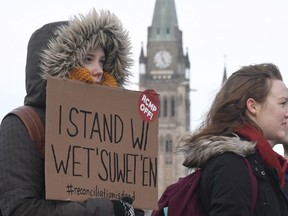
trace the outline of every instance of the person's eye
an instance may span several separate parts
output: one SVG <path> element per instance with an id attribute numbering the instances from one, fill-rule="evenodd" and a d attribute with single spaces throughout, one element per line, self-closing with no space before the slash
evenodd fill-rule
<path id="1" fill-rule="evenodd" d="M 87 55 L 84 59 L 84 63 L 88 63 L 92 61 L 92 58 L 88 56 Z"/>
<path id="2" fill-rule="evenodd" d="M 92 62 L 93 60 L 93 55 L 88 54 L 84 57 L 83 62 L 87 64 Z"/>
<path id="3" fill-rule="evenodd" d="M 286 99 L 284 102 L 283 100 L 280 104 L 284 106 L 287 105 L 288 101 Z"/>
<path id="4" fill-rule="evenodd" d="M 101 59 L 99 62 L 99 65 L 103 68 L 105 61 L 105 59 Z"/>

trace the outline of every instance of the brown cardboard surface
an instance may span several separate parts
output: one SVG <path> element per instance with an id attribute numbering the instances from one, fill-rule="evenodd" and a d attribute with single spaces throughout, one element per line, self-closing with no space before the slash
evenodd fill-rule
<path id="1" fill-rule="evenodd" d="M 46 135 L 45 158 L 46 198 L 54 200 L 66 200 L 83 201 L 88 198 L 103 197 L 111 199 L 118 199 L 125 195 L 131 196 L 134 200 L 133 206 L 137 208 L 157 209 L 158 193 L 157 179 L 158 118 L 153 117 L 153 121 L 147 121 L 142 117 L 144 113 L 151 116 L 158 107 L 153 105 L 153 100 L 143 100 L 143 92 L 125 90 L 118 88 L 112 88 L 88 84 L 76 81 L 54 78 L 48 78 L 47 85 Z M 151 113 L 146 112 L 150 107 Z"/>

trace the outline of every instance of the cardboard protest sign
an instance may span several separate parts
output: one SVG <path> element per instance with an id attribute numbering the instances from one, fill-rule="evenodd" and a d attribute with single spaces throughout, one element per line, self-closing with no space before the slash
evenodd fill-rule
<path id="1" fill-rule="evenodd" d="M 139 92 L 88 84 L 81 82 L 55 78 L 48 78 L 47 91 L 45 162 L 46 194 L 46 199 L 83 201 L 88 198 L 103 197 L 111 199 L 119 199 L 123 196 L 129 196 L 134 199 L 133 206 L 137 208 L 157 209 L 158 191 L 157 178 L 158 124 L 159 101 L 157 94 L 153 91 Z"/>

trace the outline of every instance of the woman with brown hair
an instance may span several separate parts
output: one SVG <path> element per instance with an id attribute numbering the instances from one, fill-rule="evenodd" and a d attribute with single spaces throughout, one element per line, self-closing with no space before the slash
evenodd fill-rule
<path id="1" fill-rule="evenodd" d="M 252 200 L 251 177 L 243 157 L 247 157 L 257 181 L 257 199 L 253 216 L 279 216 L 288 215 L 288 199 L 283 190 L 285 184 L 285 172 L 287 164 L 286 159 L 273 151 L 273 145 L 266 140 L 279 140 L 286 136 L 285 132 L 288 116 L 288 91 L 282 79 L 279 69 L 274 64 L 257 64 L 243 67 L 231 75 L 217 94 L 214 101 L 203 122 L 195 132 L 184 139 L 180 149 L 186 155 L 183 165 L 190 169 L 201 168 L 202 172 L 200 183 L 200 200 L 202 215 L 219 215 L 223 216 L 230 215 L 236 216 L 250 215 Z"/>

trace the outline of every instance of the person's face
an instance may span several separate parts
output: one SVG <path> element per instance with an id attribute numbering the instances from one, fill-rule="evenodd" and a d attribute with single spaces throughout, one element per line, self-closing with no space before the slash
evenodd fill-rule
<path id="1" fill-rule="evenodd" d="M 100 47 L 97 48 L 88 50 L 83 62 L 83 67 L 89 70 L 96 83 L 100 83 L 102 79 L 103 75 L 103 65 L 105 61 L 105 55 L 103 49 Z"/>
<path id="2" fill-rule="evenodd" d="M 285 153 L 286 152 L 285 154 L 288 154 L 288 124 L 286 124 L 286 126 L 285 130 L 286 136 L 283 138 L 279 140 L 269 140 L 269 144 L 270 143 L 272 147 L 276 145 L 277 144 L 282 144 L 284 148 Z"/>
<path id="3" fill-rule="evenodd" d="M 269 140 L 276 140 L 283 139 L 286 135 L 287 130 L 288 108 L 288 91 L 283 81 L 273 79 L 271 82 L 271 88 L 266 99 L 263 103 L 259 103 L 255 101 L 250 104 L 250 113 L 252 113 L 252 118 L 260 127 L 263 131 L 265 137 Z"/>
<path id="4" fill-rule="evenodd" d="M 288 146 L 288 122 L 286 125 L 285 131 L 286 135 L 282 140 L 281 138 L 281 142 L 278 142 L 286 146 Z"/>

